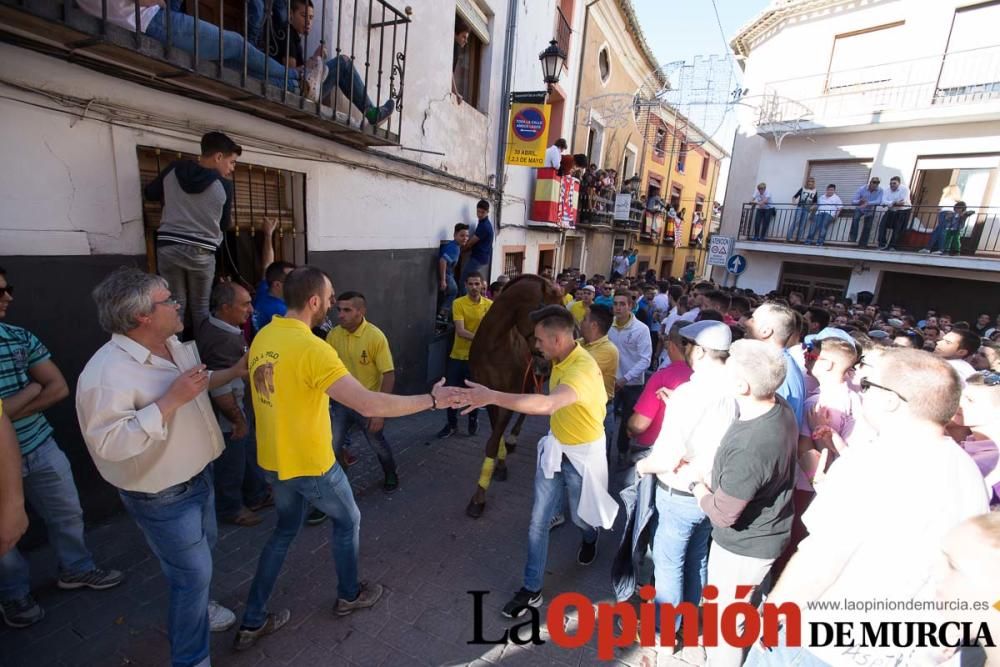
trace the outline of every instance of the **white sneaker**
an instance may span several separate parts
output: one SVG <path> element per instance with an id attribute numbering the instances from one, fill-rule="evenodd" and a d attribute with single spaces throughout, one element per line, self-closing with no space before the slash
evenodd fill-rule
<path id="1" fill-rule="evenodd" d="M 322 85 L 325 80 L 328 69 L 322 59 L 318 57 L 314 57 L 309 60 L 306 65 L 306 74 L 302 80 L 304 84 L 303 95 L 312 102 L 320 103 L 320 98 L 322 94 Z"/>
<path id="2" fill-rule="evenodd" d="M 565 517 L 563 513 L 559 513 L 554 515 L 550 521 L 550 530 L 551 530 L 565 523 Z"/>
<path id="3" fill-rule="evenodd" d="M 932 252 L 932 254 L 939 255 L 943 255 L 944 253 L 944 252 L 940 250 L 937 250 Z"/>
<path id="4" fill-rule="evenodd" d="M 924 249 L 920 249 L 918 252 L 922 254 L 930 254 L 931 251 L 927 248 L 922 248 Z"/>
<path id="5" fill-rule="evenodd" d="M 223 632 L 228 630 L 235 624 L 236 618 L 234 612 L 213 600 L 209 600 L 208 611 L 211 632 Z"/>

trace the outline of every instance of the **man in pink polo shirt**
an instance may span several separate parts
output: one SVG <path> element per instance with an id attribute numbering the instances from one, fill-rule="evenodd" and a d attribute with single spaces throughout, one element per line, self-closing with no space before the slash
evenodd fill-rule
<path id="1" fill-rule="evenodd" d="M 634 439 L 631 458 L 633 462 L 646 456 L 660 432 L 663 422 L 666 406 L 660 395 L 670 392 L 689 380 L 693 371 L 685 360 L 683 341 L 678 330 L 689 323 L 685 321 L 680 321 L 673 324 L 667 336 L 667 353 L 671 361 L 669 365 L 653 374 L 645 386 L 637 402 L 632 416 L 627 423 L 628 434 Z"/>

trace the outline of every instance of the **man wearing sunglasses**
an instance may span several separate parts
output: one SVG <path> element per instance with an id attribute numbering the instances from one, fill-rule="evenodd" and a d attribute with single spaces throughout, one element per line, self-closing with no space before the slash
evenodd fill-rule
<path id="1" fill-rule="evenodd" d="M 20 447 L 24 494 L 47 527 L 49 540 L 59 559 L 58 587 L 62 589 L 88 588 L 101 591 L 116 586 L 124 579 L 120 571 L 99 569 L 84 541 L 83 514 L 69 462 L 53 437 L 53 429 L 42 412 L 69 395 L 67 383 L 44 344 L 28 330 L 0 321 L 0 397 L 3 401 L 3 411 L 13 424 Z M 44 619 L 44 611 L 30 595 L 30 575 L 28 563 L 15 546 L 0 558 L 0 614 L 8 626 L 16 628 L 27 627 Z M 6 272 L 0 267 L 0 320 L 4 320 L 13 298 L 14 287 L 7 281 Z"/>
<path id="2" fill-rule="evenodd" d="M 877 442 L 870 446 L 853 448 L 850 455 L 840 458 L 822 483 L 817 481 L 817 495 L 803 519 L 810 534 L 802 541 L 768 599 L 770 604 L 798 603 L 802 612 L 802 628 L 811 622 L 832 620 L 808 604 L 814 601 L 867 600 L 876 595 L 891 600 L 918 600 L 939 557 L 944 534 L 963 520 L 988 511 L 986 483 L 973 460 L 945 434 L 945 427 L 957 411 L 962 390 L 959 377 L 944 360 L 923 351 L 889 347 L 877 355 L 865 355 L 865 376 L 860 380 L 863 416 L 878 431 Z M 755 646 L 746 664 L 750 666 L 788 664 L 814 665 L 818 659 L 827 664 L 916 664 L 910 648 L 863 646 L 787 647 L 779 635 L 779 646 L 766 648 Z M 835 611 L 837 622 L 864 620 L 861 611 Z"/>

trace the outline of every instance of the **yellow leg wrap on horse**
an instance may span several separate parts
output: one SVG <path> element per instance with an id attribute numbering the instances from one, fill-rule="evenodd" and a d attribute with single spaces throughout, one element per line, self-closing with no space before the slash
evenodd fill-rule
<path id="1" fill-rule="evenodd" d="M 504 437 L 501 437 L 499 444 L 498 453 L 498 460 L 505 461 L 507 453 L 506 443 Z"/>
<path id="2" fill-rule="evenodd" d="M 495 462 L 495 460 L 491 458 L 485 458 L 481 470 L 481 475 L 479 479 L 479 487 L 485 490 L 489 488 L 493 473 Z"/>

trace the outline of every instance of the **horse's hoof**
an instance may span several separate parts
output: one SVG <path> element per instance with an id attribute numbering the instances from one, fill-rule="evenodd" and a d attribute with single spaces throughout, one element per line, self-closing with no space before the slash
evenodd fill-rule
<path id="1" fill-rule="evenodd" d="M 506 449 L 508 454 L 514 453 L 516 451 L 517 445 L 516 443 L 505 442 Z"/>
<path id="2" fill-rule="evenodd" d="M 508 470 L 506 464 L 500 464 L 495 467 L 493 475 L 493 480 L 501 482 L 507 481 L 508 477 Z"/>
<path id="3" fill-rule="evenodd" d="M 470 501 L 466 508 L 466 514 L 471 518 L 476 519 L 480 518 L 483 514 L 485 509 L 485 502 L 480 503 L 472 502 Z"/>

